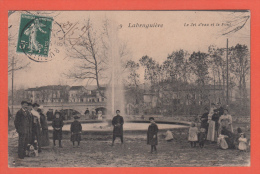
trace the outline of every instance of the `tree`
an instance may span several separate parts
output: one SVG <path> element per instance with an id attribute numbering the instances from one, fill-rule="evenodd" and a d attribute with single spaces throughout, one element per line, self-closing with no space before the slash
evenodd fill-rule
<path id="1" fill-rule="evenodd" d="M 130 86 L 134 86 L 135 88 L 139 88 L 138 87 L 140 83 L 140 74 L 136 71 L 138 71 L 140 66 L 139 63 L 137 63 L 131 60 L 130 60 L 128 61 L 127 61 L 126 65 L 126 69 L 127 69 L 129 73 L 128 77 L 129 83 Z"/>
<path id="2" fill-rule="evenodd" d="M 191 70 L 194 74 L 196 77 L 196 83 L 201 86 L 204 86 L 207 82 L 209 78 L 208 73 L 209 75 L 208 68 L 208 55 L 205 53 L 197 52 L 193 52 L 190 57 L 189 60 Z"/>
<path id="3" fill-rule="evenodd" d="M 78 80 L 88 80 L 88 82 L 95 82 L 97 86 L 97 90 L 102 97 L 106 98 L 100 89 L 100 82 L 111 81 L 111 69 L 115 66 L 112 62 L 112 60 L 115 56 L 120 58 L 119 67 L 121 64 L 121 58 L 127 55 L 126 45 L 119 43 L 117 50 L 113 50 L 115 45 L 114 45 L 118 40 L 115 41 L 116 37 L 115 34 L 111 36 L 111 33 L 116 33 L 117 28 L 110 25 L 110 21 L 106 20 L 103 23 L 103 27 L 102 31 L 98 33 L 98 30 L 95 29 L 93 24 L 91 22 L 89 18 L 81 29 L 82 33 L 78 33 L 79 37 L 76 41 L 73 38 L 69 40 L 69 59 L 77 59 L 75 64 L 74 69 L 67 74 L 66 75 L 70 78 Z M 113 51 L 114 55 L 111 54 Z M 115 28 L 110 28 L 110 27 L 114 27 Z"/>
<path id="4" fill-rule="evenodd" d="M 169 73 L 167 74 L 168 78 L 170 73 L 170 76 L 174 76 L 175 78 L 184 82 L 187 82 L 189 77 L 189 69 L 187 60 L 188 54 L 189 56 L 188 52 L 181 49 L 182 50 L 175 51 L 168 55 L 167 60 L 163 62 L 163 68 L 166 73 Z"/>
<path id="5" fill-rule="evenodd" d="M 140 59 L 139 60 L 140 64 L 145 68 L 145 72 L 144 76 L 145 80 L 151 81 L 150 82 L 153 87 L 154 87 L 159 83 L 162 77 L 162 66 L 157 62 L 148 56 L 144 56 Z"/>
<path id="6" fill-rule="evenodd" d="M 79 80 L 83 80 L 87 79 L 90 80 L 95 81 L 98 89 L 99 94 L 103 97 L 105 97 L 103 93 L 99 90 L 100 88 L 100 84 L 101 72 L 105 71 L 104 70 L 102 66 L 104 61 L 104 57 L 102 57 L 101 50 L 100 52 L 99 48 L 101 45 L 101 41 L 99 37 L 97 37 L 96 33 L 90 21 L 91 20 L 88 20 L 82 29 L 83 29 L 84 32 L 80 36 L 76 42 L 74 44 L 73 40 L 70 41 L 69 56 L 72 59 L 77 59 L 78 64 L 75 64 L 75 66 L 74 70 L 69 72 L 67 75 L 70 79 L 71 78 Z"/>
<path id="7" fill-rule="evenodd" d="M 247 92 L 247 88 L 246 83 L 249 79 L 250 69 L 250 56 L 248 48 L 246 45 L 242 45 L 238 44 L 236 46 L 231 48 L 230 51 L 231 49 L 230 64 L 231 62 L 230 71 L 236 76 L 234 76 L 238 82 L 238 86 L 239 90 L 240 98 L 242 98 L 241 104 L 243 103 L 247 103 L 246 100 L 248 97 Z"/>

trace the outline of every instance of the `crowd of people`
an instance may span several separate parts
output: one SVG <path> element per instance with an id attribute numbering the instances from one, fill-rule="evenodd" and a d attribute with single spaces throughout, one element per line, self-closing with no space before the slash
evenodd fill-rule
<path id="1" fill-rule="evenodd" d="M 32 147 L 40 153 L 42 151 L 42 147 L 49 146 L 48 126 L 46 118 L 41 107 L 36 103 L 33 104 L 29 102 L 23 101 L 21 103 L 21 108 L 17 113 L 15 117 L 14 124 L 17 132 L 19 136 L 18 143 L 18 156 L 21 160 L 22 159 L 26 156 L 28 148 Z"/>
<path id="2" fill-rule="evenodd" d="M 205 112 L 197 123 L 193 122 L 190 125 L 188 139 L 192 147 L 196 147 L 197 142 L 202 149 L 205 145 L 205 141 L 216 142 L 221 149 L 231 149 L 236 148 L 242 151 L 246 151 L 251 142 L 246 139 L 246 136 L 239 127 L 236 134 L 233 132 L 232 117 L 227 110 L 220 106 L 217 106 L 212 103 L 210 109 L 205 108 Z M 48 126 L 46 117 L 43 113 L 43 108 L 36 103 L 33 104 L 29 102 L 23 101 L 21 104 L 21 108 L 16 114 L 14 122 L 16 130 L 19 136 L 18 143 L 18 157 L 22 159 L 27 156 L 29 149 L 37 150 L 37 152 L 41 153 L 43 147 L 49 146 Z M 52 120 L 53 134 L 53 146 L 56 146 L 56 141 L 58 140 L 60 149 L 62 146 L 62 129 L 64 124 L 62 115 L 60 112 L 56 111 Z M 157 134 L 159 130 L 154 118 L 150 116 L 149 120 L 151 124 L 149 125 L 147 133 L 147 144 L 151 146 L 151 153 L 157 152 L 158 139 Z M 123 143 L 123 129 L 124 119 L 120 114 L 120 110 L 116 110 L 117 115 L 113 117 L 112 122 L 113 130 L 112 147 L 117 136 L 120 138 L 122 145 Z M 77 141 L 77 147 L 80 147 L 81 136 L 82 132 L 82 126 L 79 120 L 80 117 L 74 115 L 74 120 L 71 124 L 70 130 L 71 132 L 71 141 L 74 148 Z M 170 131 L 166 131 L 166 140 L 171 140 L 173 137 Z"/>
<path id="3" fill-rule="evenodd" d="M 242 151 L 246 151 L 247 150 L 250 143 L 246 138 L 245 132 L 244 134 L 241 129 L 242 128 L 238 128 L 236 133 L 234 133 L 232 122 L 232 117 L 229 113 L 228 109 L 224 109 L 222 106 L 218 105 L 217 106 L 213 103 L 208 111 L 207 107 L 206 109 L 205 107 L 205 113 L 201 116 L 200 121 L 197 125 L 194 121 L 191 125 L 189 129 L 188 141 L 190 142 L 191 146 L 191 147 L 195 147 L 197 142 L 198 142 L 200 147 L 203 148 L 204 146 L 204 142 L 208 140 L 209 141 L 213 143 L 213 142 L 217 142 L 219 148 L 224 149 L 234 149 L 236 148 Z"/>

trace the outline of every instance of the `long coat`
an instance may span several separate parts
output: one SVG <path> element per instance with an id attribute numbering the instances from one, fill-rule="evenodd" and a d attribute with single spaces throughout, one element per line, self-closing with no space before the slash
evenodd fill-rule
<path id="1" fill-rule="evenodd" d="M 41 128 L 40 119 L 40 115 L 37 111 L 33 110 L 31 112 L 33 120 L 32 131 L 32 138 L 33 142 L 35 140 L 37 140 L 39 148 L 40 150 L 41 148 Z"/>
<path id="2" fill-rule="evenodd" d="M 49 144 L 49 140 L 48 129 L 48 125 L 46 120 L 46 116 L 42 113 L 40 113 L 40 121 L 42 129 L 41 134 L 41 146 L 48 146 Z"/>
<path id="3" fill-rule="evenodd" d="M 62 138 L 62 134 L 63 120 L 60 118 L 55 118 L 52 123 L 52 127 L 54 128 L 53 133 L 53 140 L 61 140 Z M 58 130 L 54 129 L 56 128 L 61 128 Z"/>
<path id="4" fill-rule="evenodd" d="M 25 149 L 26 151 L 27 144 L 30 144 L 32 140 L 32 120 L 31 116 L 26 110 L 20 109 L 17 113 L 15 117 L 14 123 L 16 130 L 17 131 L 19 135 L 18 146 L 18 155 L 20 158 L 24 158 L 25 154 Z"/>
<path id="5" fill-rule="evenodd" d="M 71 140 L 72 142 L 77 141 L 81 141 L 81 136 L 82 126 L 80 122 L 76 120 L 73 122 L 72 122 L 71 126 L 70 130 L 71 128 Z"/>
<path id="6" fill-rule="evenodd" d="M 157 125 L 155 123 L 151 123 L 153 124 L 149 125 L 147 133 L 147 144 L 152 145 L 157 145 L 158 143 L 158 141 L 157 134 L 159 130 Z"/>
<path id="7" fill-rule="evenodd" d="M 201 116 L 201 128 L 205 128 L 207 133 L 208 127 L 208 114 L 210 113 L 207 112 L 205 113 Z"/>
<path id="8" fill-rule="evenodd" d="M 123 136 L 123 128 L 124 120 L 122 116 L 116 115 L 118 116 L 113 117 L 112 124 L 114 126 L 113 133 L 114 136 L 119 136 L 117 137 Z"/>
<path id="9" fill-rule="evenodd" d="M 29 136 L 31 136 L 32 130 L 32 117 L 28 112 L 27 110 L 20 109 L 17 113 L 15 118 L 14 123 L 16 129 L 19 135 L 20 134 L 25 134 Z"/>

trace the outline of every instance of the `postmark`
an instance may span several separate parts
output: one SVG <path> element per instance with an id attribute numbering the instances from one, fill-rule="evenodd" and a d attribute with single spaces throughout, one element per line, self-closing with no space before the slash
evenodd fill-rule
<path id="1" fill-rule="evenodd" d="M 19 31 L 17 48 L 17 52 L 24 53 L 28 55 L 32 57 L 29 57 L 34 60 L 39 61 L 36 57 L 31 55 L 41 56 L 44 57 L 48 57 L 49 53 L 50 41 L 52 29 L 53 18 L 49 17 L 38 16 L 29 14 L 21 14 L 20 27 Z M 47 59 L 40 59 L 45 61 Z"/>

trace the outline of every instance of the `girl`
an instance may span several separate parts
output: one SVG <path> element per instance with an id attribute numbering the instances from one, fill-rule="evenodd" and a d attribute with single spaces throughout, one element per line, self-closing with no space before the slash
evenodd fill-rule
<path id="1" fill-rule="evenodd" d="M 149 125 L 147 135 L 147 144 L 150 145 L 151 145 L 151 153 L 153 153 L 153 149 L 156 153 L 157 151 L 156 146 L 158 143 L 157 135 L 158 131 L 158 127 L 155 122 L 153 117 L 150 117 L 149 120 L 151 124 Z"/>
<path id="2" fill-rule="evenodd" d="M 52 123 L 52 126 L 54 130 L 53 131 L 53 145 L 56 146 L 55 141 L 55 140 L 59 140 L 59 147 L 62 148 L 61 142 L 62 138 L 62 134 L 63 120 L 62 120 L 60 112 L 56 112 L 55 114 L 55 118 Z"/>
<path id="3" fill-rule="evenodd" d="M 238 138 L 239 143 L 238 148 L 240 151 L 246 151 L 247 149 L 247 140 L 244 133 L 241 133 L 240 136 L 239 140 Z"/>
<path id="4" fill-rule="evenodd" d="M 189 130 L 188 141 L 190 141 L 191 147 L 196 147 L 196 143 L 198 140 L 198 129 L 199 128 L 195 127 L 195 123 L 193 122 L 192 122 L 190 127 Z"/>
<path id="5" fill-rule="evenodd" d="M 73 143 L 73 147 L 75 147 L 75 146 L 74 142 L 77 141 L 78 143 L 78 147 L 80 147 L 81 135 L 82 127 L 80 122 L 78 121 L 79 117 L 77 116 L 74 117 L 74 122 L 72 122 L 71 126 L 70 130 L 71 128 L 71 140 Z"/>

